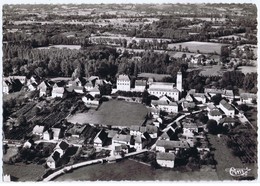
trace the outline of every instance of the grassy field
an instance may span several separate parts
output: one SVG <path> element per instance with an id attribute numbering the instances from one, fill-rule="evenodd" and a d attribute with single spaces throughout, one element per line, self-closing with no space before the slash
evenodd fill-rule
<path id="1" fill-rule="evenodd" d="M 237 68 L 241 71 L 243 71 L 241 72 L 245 74 L 253 72 L 257 72 L 257 67 L 251 66 L 241 66 Z"/>
<path id="2" fill-rule="evenodd" d="M 16 178 L 18 182 L 19 181 L 37 181 L 38 178 L 44 174 L 45 169 L 42 165 L 30 164 L 27 165 L 22 163 L 16 163 L 15 165 L 3 164 L 3 174 L 8 174 Z"/>
<path id="3" fill-rule="evenodd" d="M 7 153 L 3 155 L 3 162 L 8 162 L 11 157 L 13 157 L 18 154 L 18 148 L 16 147 L 8 147 L 7 152 Z"/>
<path id="4" fill-rule="evenodd" d="M 250 173 L 249 171 L 249 176 L 254 176 L 256 179 L 257 171 L 256 165 L 252 164 L 242 164 L 242 163 L 239 158 L 233 155 L 231 151 L 226 145 L 226 143 L 225 136 L 219 138 L 218 136 L 209 134 L 208 137 L 209 141 L 212 145 L 214 155 L 215 159 L 217 162 L 216 168 L 217 170 L 217 174 L 219 178 L 219 180 L 232 180 L 236 178 L 234 177 L 233 177 L 225 170 L 232 167 L 239 168 L 244 168 L 248 167 L 248 168 L 252 169 Z"/>
<path id="5" fill-rule="evenodd" d="M 50 45 L 52 46 L 44 47 L 38 47 L 38 49 L 47 49 L 54 48 L 63 49 L 61 48 L 74 49 L 78 50 L 82 47 L 80 45 Z"/>
<path id="6" fill-rule="evenodd" d="M 104 102 L 97 111 L 95 110 L 89 110 L 89 111 L 85 113 L 81 113 L 74 115 L 68 119 L 69 122 L 83 124 L 83 123 L 98 124 L 116 126 L 125 126 L 138 125 L 142 125 L 145 120 L 145 118 L 147 114 L 147 109 L 144 105 L 136 103 L 131 103 L 123 101 L 112 100 L 108 102 Z"/>
<path id="7" fill-rule="evenodd" d="M 86 181 L 86 180 L 90 181 L 94 181 L 98 180 L 102 181 L 111 180 L 117 181 L 124 180 L 136 180 L 134 181 L 149 180 L 174 181 L 181 180 L 185 181 L 192 180 L 218 180 L 217 176 L 215 172 L 211 170 L 205 171 L 183 172 L 173 169 L 154 169 L 151 167 L 134 161 L 129 160 L 125 160 L 112 164 L 99 164 L 85 167 L 75 170 L 71 173 L 63 175 L 53 181 Z"/>
<path id="8" fill-rule="evenodd" d="M 191 52 L 197 52 L 199 49 L 200 53 L 203 53 L 207 54 L 210 53 L 215 53 L 220 54 L 221 52 L 221 47 L 226 45 L 227 44 L 216 43 L 206 42 L 202 42 L 192 41 L 190 42 L 186 42 L 170 44 L 168 46 L 169 49 L 173 49 L 175 46 L 177 50 L 181 44 L 182 48 L 188 47 L 188 50 Z"/>
<path id="9" fill-rule="evenodd" d="M 214 65 L 212 66 L 203 66 L 201 71 L 200 74 L 202 76 L 222 76 L 223 74 L 226 70 L 221 69 L 221 66 L 219 65 Z"/>

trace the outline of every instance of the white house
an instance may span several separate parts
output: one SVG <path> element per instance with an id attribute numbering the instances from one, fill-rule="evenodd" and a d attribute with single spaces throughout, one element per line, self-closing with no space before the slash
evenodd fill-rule
<path id="1" fill-rule="evenodd" d="M 163 167 L 174 168 L 175 156 L 173 153 L 165 153 L 159 152 L 157 153 L 156 154 L 156 160 L 159 165 Z"/>
<path id="2" fill-rule="evenodd" d="M 107 134 L 102 128 L 102 131 L 101 129 L 95 137 L 94 140 L 94 145 L 100 147 L 101 147 L 106 143 L 107 139 Z"/>
<path id="3" fill-rule="evenodd" d="M 135 83 L 135 89 L 134 90 L 138 92 L 143 92 L 145 90 L 147 82 L 146 80 L 136 80 Z"/>
<path id="4" fill-rule="evenodd" d="M 161 152 L 172 152 L 176 154 L 181 149 L 186 149 L 190 148 L 190 146 L 187 141 L 173 141 L 161 140 L 157 140 L 156 145 L 156 151 Z"/>
<path id="5" fill-rule="evenodd" d="M 63 97 L 65 92 L 65 88 L 63 86 L 59 86 L 57 83 L 53 86 L 52 93 L 51 97 L 53 98 L 58 97 L 62 98 Z"/>
<path id="6" fill-rule="evenodd" d="M 123 75 L 119 75 L 119 77 L 117 79 L 117 90 L 126 91 L 130 91 L 130 87 L 131 83 L 130 79 L 127 75 L 121 74 Z"/>
<path id="7" fill-rule="evenodd" d="M 59 161 L 61 157 L 61 155 L 58 151 L 54 151 L 47 159 L 46 163 L 49 168 L 54 169 L 56 168 Z"/>
<path id="8" fill-rule="evenodd" d="M 114 146 L 123 144 L 130 145 L 131 137 L 131 135 L 116 134 L 112 139 L 112 145 Z"/>
<path id="9" fill-rule="evenodd" d="M 172 102 L 170 99 L 165 96 L 162 96 L 158 99 L 160 100 L 152 100 L 151 103 L 152 107 L 156 108 L 169 113 L 178 113 L 178 104 L 176 102 Z"/>
<path id="10" fill-rule="evenodd" d="M 42 136 L 43 135 L 44 127 L 45 126 L 36 125 L 33 129 L 32 133 L 36 135 Z"/>
<path id="11" fill-rule="evenodd" d="M 143 142 L 144 140 L 141 135 L 138 135 L 134 137 L 134 148 L 138 151 L 142 150 L 143 148 Z"/>
<path id="12" fill-rule="evenodd" d="M 241 103 L 249 104 L 253 104 L 257 99 L 257 95 L 252 93 L 241 93 L 240 95 L 240 99 Z"/>
<path id="13" fill-rule="evenodd" d="M 220 101 L 219 106 L 221 110 L 225 113 L 225 115 L 232 117 L 236 116 L 235 115 L 235 110 L 228 102 L 223 99 L 223 100 Z"/>
<path id="14" fill-rule="evenodd" d="M 217 121 L 218 124 L 221 119 L 222 119 L 223 115 L 219 110 L 218 108 L 215 108 L 211 109 L 208 113 L 208 119 L 212 119 L 216 121 Z"/>

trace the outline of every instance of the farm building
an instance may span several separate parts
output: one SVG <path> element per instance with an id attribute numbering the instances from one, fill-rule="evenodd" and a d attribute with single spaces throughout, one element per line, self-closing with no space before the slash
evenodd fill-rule
<path id="1" fill-rule="evenodd" d="M 173 153 L 162 153 L 160 152 L 156 154 L 156 160 L 159 165 L 163 167 L 174 168 L 175 156 Z"/>
<path id="2" fill-rule="evenodd" d="M 221 100 L 219 106 L 222 111 L 228 116 L 233 117 L 235 116 L 235 109 L 231 106 L 233 105 L 230 105 L 227 101 L 223 100 Z"/>
<path id="3" fill-rule="evenodd" d="M 241 103 L 252 104 L 255 102 L 256 102 L 257 98 L 257 95 L 252 93 L 241 93 L 240 95 L 240 99 Z"/>
<path id="4" fill-rule="evenodd" d="M 126 91 L 130 91 L 130 87 L 131 83 L 130 79 L 127 75 L 121 74 L 123 75 L 119 75 L 119 77 L 117 79 L 117 90 Z"/>

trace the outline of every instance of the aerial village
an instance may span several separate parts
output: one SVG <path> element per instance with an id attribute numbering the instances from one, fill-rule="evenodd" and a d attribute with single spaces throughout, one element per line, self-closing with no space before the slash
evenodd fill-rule
<path id="1" fill-rule="evenodd" d="M 38 148 L 39 152 L 46 153 L 43 147 L 43 144 L 52 146 L 49 156 L 45 158 L 46 168 L 55 169 L 66 165 L 65 161 L 68 157 L 67 149 L 75 149 L 73 156 L 79 159 L 93 159 L 102 157 L 104 161 L 112 162 L 124 157 L 130 153 L 136 152 L 136 154 L 144 152 L 151 152 L 156 154 L 155 161 L 150 163 L 156 164 L 162 167 L 173 168 L 177 165 L 182 163 L 183 157 L 187 158 L 197 156 L 201 159 L 207 160 L 208 163 L 214 165 L 213 157 L 210 156 L 210 146 L 206 135 L 209 130 L 213 130 L 208 127 L 205 118 L 228 130 L 236 125 L 242 125 L 246 122 L 249 122 L 242 112 L 231 103 L 236 99 L 238 104 L 256 104 L 256 94 L 243 93 L 239 96 L 235 96 L 232 90 L 204 88 L 204 93 L 198 93 L 193 89 L 187 91 L 187 95 L 183 97 L 182 74 L 179 70 L 177 76 L 176 83 L 156 82 L 152 78 L 136 80 L 134 87 L 131 87 L 131 82 L 130 77 L 124 74 L 120 74 L 117 79 L 117 88 L 112 90 L 112 94 L 100 96 L 100 92 L 99 85 L 105 85 L 112 86 L 111 82 L 109 82 L 96 76 L 85 78 L 81 78 L 71 79 L 67 81 L 48 80 L 40 81 L 39 77 L 33 76 L 29 79 L 23 76 L 11 76 L 5 79 L 3 89 L 4 93 L 7 94 L 19 84 L 28 87 L 27 91 L 33 91 L 38 90 L 39 95 L 36 95 L 27 101 L 33 102 L 38 99 L 44 100 L 41 104 L 37 104 L 37 108 L 42 109 L 45 107 L 44 103 L 54 100 L 61 100 L 67 97 L 80 96 L 85 107 L 89 109 L 87 112 L 75 114 L 72 111 L 66 118 L 66 123 L 59 127 L 53 126 L 35 125 L 29 133 L 30 138 L 21 145 L 23 149 Z M 150 105 L 146 106 L 143 102 L 142 98 L 134 97 L 114 96 L 112 95 L 118 91 L 142 92 L 146 91 L 151 95 L 158 98 L 151 101 Z M 13 127 L 18 122 L 9 117 L 7 127 Z M 219 103 L 215 104 L 212 98 L 217 95 L 221 95 Z M 8 139 L 4 143 L 9 144 Z"/>
<path id="2" fill-rule="evenodd" d="M 257 7 L 253 4 L 131 4 L 54 5 L 4 5 L 3 10 L 3 75 L 2 79 L 3 105 L 3 176 L 5 181 L 38 181 L 63 180 L 65 175 L 80 175 L 83 180 L 110 180 L 113 173 L 115 179 L 158 180 L 183 180 L 187 179 L 204 180 L 256 179 L 257 175 L 257 37 Z M 232 167 L 247 167 L 252 170 L 246 177 L 232 177 L 227 170 Z M 76 172 L 87 167 L 95 167 L 94 171 Z M 119 172 L 124 172 L 124 177 L 120 177 Z"/>

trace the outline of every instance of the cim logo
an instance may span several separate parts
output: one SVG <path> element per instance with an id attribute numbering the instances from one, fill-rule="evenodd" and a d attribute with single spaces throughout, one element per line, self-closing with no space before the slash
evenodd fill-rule
<path id="1" fill-rule="evenodd" d="M 249 172 L 250 171 L 252 170 L 246 167 L 247 168 L 238 168 L 230 167 L 232 168 L 227 169 L 229 168 L 225 169 L 227 173 L 228 171 L 230 175 L 236 177 L 243 176 L 247 176 Z"/>

